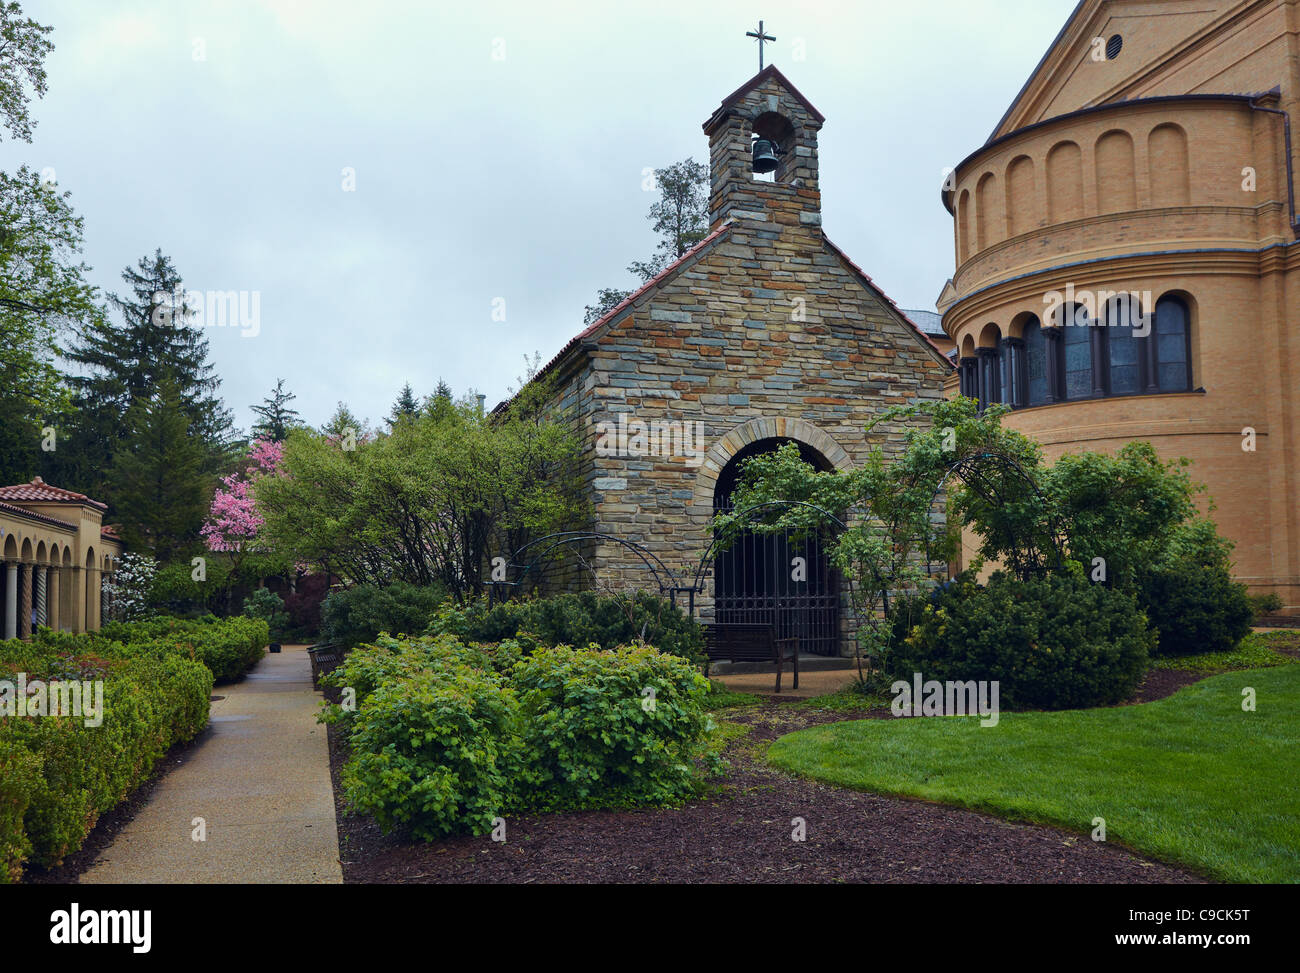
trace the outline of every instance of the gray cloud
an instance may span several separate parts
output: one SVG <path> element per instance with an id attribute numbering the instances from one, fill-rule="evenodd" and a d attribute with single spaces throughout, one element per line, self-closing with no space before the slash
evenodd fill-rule
<path id="1" fill-rule="evenodd" d="M 631 286 L 625 265 L 653 249 L 642 170 L 708 151 L 700 125 L 720 100 L 757 70 L 752 3 L 422 3 L 280 0 L 260 2 L 27 0 L 26 13 L 55 27 L 49 95 L 35 106 L 38 127 L 33 145 L 0 142 L 0 167 L 51 166 L 86 220 L 87 254 L 96 284 L 115 290 L 121 267 L 159 246 L 173 257 L 189 288 L 261 292 L 261 327 L 256 339 L 227 328 L 209 332 L 224 396 L 246 427 L 249 409 L 284 375 L 306 419 L 321 423 L 340 399 L 375 422 L 383 418 L 404 381 L 428 394 L 441 376 L 459 392 L 475 386 L 496 402 L 521 371 L 523 354 L 539 351 L 547 359 L 581 327 L 582 311 L 600 286 Z M 776 40 L 768 55 L 828 118 L 820 141 L 826 231 L 902 306 L 929 308 L 952 269 L 952 222 L 938 201 L 942 171 L 982 143 L 1073 7 L 1073 0 L 918 0 L 909 4 L 768 2 L 760 12 Z M 356 171 L 356 192 L 341 191 L 344 166 Z M 490 319 L 495 297 L 506 300 L 506 322 Z"/>

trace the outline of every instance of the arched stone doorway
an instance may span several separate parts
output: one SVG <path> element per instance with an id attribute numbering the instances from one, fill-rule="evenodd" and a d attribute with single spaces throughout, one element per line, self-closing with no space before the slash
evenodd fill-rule
<path id="1" fill-rule="evenodd" d="M 824 550 L 824 535 L 795 538 L 783 532 L 747 532 L 713 559 L 714 617 L 715 624 L 768 624 L 774 627 L 777 638 L 797 637 L 800 653 L 838 657 L 841 653 L 840 609 L 840 579 Z M 802 459 L 819 470 L 830 471 L 834 464 L 806 442 L 775 436 L 756 440 L 736 451 L 721 469 L 714 484 L 713 513 L 729 510 L 744 460 L 773 451 L 785 443 L 797 444 Z"/>

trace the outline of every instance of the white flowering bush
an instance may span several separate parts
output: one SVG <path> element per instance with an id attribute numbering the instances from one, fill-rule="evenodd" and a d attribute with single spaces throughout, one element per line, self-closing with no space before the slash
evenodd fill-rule
<path id="1" fill-rule="evenodd" d="M 112 575 L 106 576 L 102 584 L 102 598 L 103 612 L 107 620 L 118 621 L 132 621 L 148 615 L 147 598 L 158 568 L 157 562 L 152 556 L 128 552 L 118 559 L 116 569 Z"/>

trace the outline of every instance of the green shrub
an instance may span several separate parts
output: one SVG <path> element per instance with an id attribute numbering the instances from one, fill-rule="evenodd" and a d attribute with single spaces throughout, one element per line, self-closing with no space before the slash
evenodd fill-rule
<path id="1" fill-rule="evenodd" d="M 917 671 L 927 680 L 998 680 L 1001 707 L 1056 709 L 1115 704 L 1131 696 L 1143 676 L 1155 639 L 1131 595 L 1065 573 L 1025 582 L 1004 574 L 995 574 L 986 587 L 980 587 L 969 572 L 958 577 L 922 606 L 913 624 L 896 627 L 890 663 L 894 676 L 910 681 Z"/>
<path id="2" fill-rule="evenodd" d="M 489 608 L 482 600 L 462 607 L 450 603 L 437 613 L 429 629 L 431 634 L 452 633 L 467 641 L 494 643 L 529 633 L 546 645 L 597 645 L 605 649 L 643 641 L 662 651 L 701 665 L 705 659 L 703 630 L 695 620 L 665 599 L 642 591 L 629 596 L 602 595 L 588 591 L 532 600 L 505 602 Z"/>
<path id="3" fill-rule="evenodd" d="M 372 643 L 381 632 L 412 635 L 425 633 L 437 608 L 446 600 L 446 592 L 441 586 L 419 587 L 402 582 L 396 582 L 387 586 L 361 585 L 329 593 L 321 607 L 321 640 L 337 643 L 347 648 L 366 643 Z"/>
<path id="4" fill-rule="evenodd" d="M 269 628 L 264 620 L 238 616 L 222 619 L 210 615 L 194 620 L 160 617 L 135 622 L 106 624 L 98 634 L 101 640 L 112 640 L 122 643 L 122 653 L 128 656 L 149 655 L 156 657 L 179 655 L 195 659 L 207 667 L 218 682 L 229 681 L 240 677 L 263 658 L 269 641 Z"/>
<path id="5" fill-rule="evenodd" d="M 24 858 L 44 867 L 56 866 L 66 855 L 80 848 L 101 814 L 115 806 L 148 777 L 159 757 L 175 744 L 192 738 L 207 724 L 212 675 L 202 664 L 175 655 L 159 658 L 143 656 L 107 660 L 93 654 L 81 657 L 60 652 L 47 655 L 44 667 L 34 652 L 19 659 L 12 642 L 0 644 L 0 657 L 25 671 L 29 679 L 103 679 L 103 714 L 99 726 L 86 726 L 84 717 L 62 715 L 0 718 L 0 767 L 5 769 L 0 787 L 0 879 L 19 877 Z M 97 649 L 109 644 L 92 636 L 85 641 Z M 20 833 L 14 831 L 20 814 Z"/>
<path id="6" fill-rule="evenodd" d="M 698 792 L 694 758 L 703 755 L 703 741 L 712 724 L 703 706 L 710 689 L 708 681 L 689 663 L 646 646 L 622 647 L 609 651 L 593 646 L 583 649 L 562 646 L 537 649 L 514 668 L 511 682 L 519 696 L 530 789 L 529 806 L 547 809 L 672 803 Z"/>
<path id="7" fill-rule="evenodd" d="M 689 663 L 646 646 L 576 650 L 566 646 L 550 648 L 511 639 L 496 645 L 463 643 L 452 634 L 400 640 L 382 634 L 374 644 L 357 647 L 325 681 L 327 685 L 355 690 L 355 713 L 331 704 L 322 719 L 343 721 L 353 753 L 342 776 L 348 800 L 357 811 L 372 814 L 384 829 L 403 827 L 425 839 L 467 830 L 478 834 L 490 828 L 492 818 L 510 811 L 673 803 L 698 792 L 695 758 L 706 755 L 710 721 L 703 704 L 710 685 Z"/>
<path id="8" fill-rule="evenodd" d="M 1284 606 L 1283 600 L 1276 593 L 1269 593 L 1264 595 L 1249 595 L 1248 599 L 1251 605 L 1254 619 L 1257 623 L 1263 617 L 1281 610 Z"/>
<path id="9" fill-rule="evenodd" d="M 24 827 L 24 820 L 31 794 L 38 785 L 43 761 L 39 755 L 22 748 L 6 744 L 6 733 L 0 720 L 0 884 L 13 884 L 21 879 L 23 864 L 31 855 L 31 843 Z"/>
<path id="10" fill-rule="evenodd" d="M 267 624 L 271 635 L 277 637 L 283 633 L 288 625 L 289 619 L 284 600 L 277 594 L 265 588 L 258 588 L 244 601 L 242 613 L 246 617 L 264 620 Z"/>
<path id="11" fill-rule="evenodd" d="M 1225 566 L 1181 563 L 1141 572 L 1138 585 L 1139 601 L 1159 639 L 1153 654 L 1161 656 L 1173 656 L 1230 651 L 1250 630 L 1255 615 L 1245 585 L 1234 582 Z"/>
<path id="12" fill-rule="evenodd" d="M 323 719 L 328 722 L 352 723 L 357 710 L 381 685 L 415 676 L 426 671 L 440 671 L 464 666 L 505 675 L 536 645 L 525 636 L 523 640 L 509 640 L 496 644 L 465 644 L 451 634 L 400 639 L 382 632 L 372 644 L 359 646 L 348 652 L 339 666 L 320 680 L 322 684 L 331 688 L 352 690 L 355 708 L 349 711 L 340 704 L 328 704 Z"/>
<path id="13" fill-rule="evenodd" d="M 179 561 L 160 567 L 153 577 L 147 597 L 148 604 L 155 610 L 190 613 L 196 610 L 203 612 L 225 604 L 229 591 L 236 581 L 225 558 L 208 557 L 206 561 L 203 581 L 194 581 L 192 565 L 187 561 Z"/>
<path id="14" fill-rule="evenodd" d="M 404 828 L 417 838 L 430 840 L 460 831 L 481 834 L 491 829 L 493 818 L 508 811 L 520 769 L 517 700 L 495 673 L 459 664 L 383 682 L 360 704 L 350 738 L 354 754 L 341 772 L 347 798 L 356 810 L 372 814 L 383 829 Z"/>

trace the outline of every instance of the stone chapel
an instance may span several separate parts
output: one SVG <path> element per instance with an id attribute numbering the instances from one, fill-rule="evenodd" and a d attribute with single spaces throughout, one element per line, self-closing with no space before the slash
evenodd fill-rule
<path id="1" fill-rule="evenodd" d="M 558 381 L 557 407 L 576 422 L 583 446 L 582 477 L 594 512 L 590 530 L 609 537 L 589 540 L 580 555 L 605 582 L 652 589 L 641 555 L 619 541 L 641 545 L 689 581 L 712 539 L 710 520 L 728 501 L 742 459 L 793 441 L 807 460 L 822 469 L 845 469 L 861 462 L 882 439 L 863 430 L 874 414 L 895 405 L 940 399 L 952 366 L 943 353 L 824 233 L 817 140 L 825 118 L 775 66 L 769 66 L 723 99 L 702 127 L 709 140 L 711 228 L 706 237 L 669 267 L 571 340 L 539 372 Z M 790 581 L 791 544 L 773 536 L 748 538 L 717 558 L 695 603 L 700 620 L 771 623 L 780 636 L 798 635 L 802 652 L 836 657 L 854 651 L 845 635 L 843 586 L 812 541 L 806 582 Z"/>

